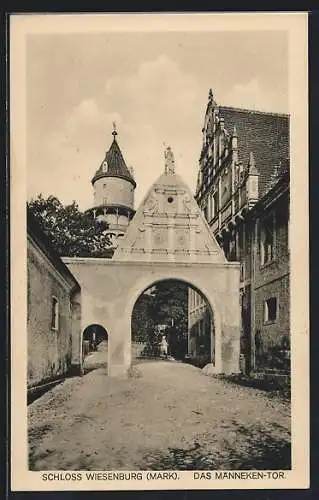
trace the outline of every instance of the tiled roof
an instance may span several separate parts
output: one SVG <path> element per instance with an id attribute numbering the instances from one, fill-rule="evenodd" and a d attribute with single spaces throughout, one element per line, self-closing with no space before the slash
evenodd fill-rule
<path id="1" fill-rule="evenodd" d="M 96 172 L 92 180 L 92 185 L 98 179 L 104 177 L 119 177 L 127 180 L 131 182 L 135 188 L 136 183 L 127 167 L 121 151 L 116 139 L 116 133 L 112 133 L 114 138 L 110 148 L 107 152 L 105 158 Z M 104 168 L 107 167 L 107 169 Z"/>
<path id="2" fill-rule="evenodd" d="M 289 115 L 270 113 L 229 107 L 219 106 L 219 116 L 224 117 L 225 129 L 231 134 L 235 124 L 237 131 L 239 160 L 246 167 L 249 161 L 250 152 L 253 152 L 256 167 L 259 174 L 259 193 L 261 197 L 264 194 L 275 170 L 276 166 L 285 169 L 289 164 Z"/>

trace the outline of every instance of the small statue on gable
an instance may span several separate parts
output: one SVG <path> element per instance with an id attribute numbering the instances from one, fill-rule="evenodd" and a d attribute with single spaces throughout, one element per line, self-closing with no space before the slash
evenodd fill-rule
<path id="1" fill-rule="evenodd" d="M 165 159 L 165 174 L 174 174 L 175 172 L 175 164 L 174 155 L 172 151 L 170 146 L 168 146 L 165 151 L 164 153 Z"/>

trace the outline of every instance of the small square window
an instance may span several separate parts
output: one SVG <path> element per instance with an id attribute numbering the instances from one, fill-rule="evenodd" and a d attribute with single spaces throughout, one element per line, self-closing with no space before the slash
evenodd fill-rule
<path id="1" fill-rule="evenodd" d="M 275 297 L 271 297 L 265 301 L 264 318 L 264 322 L 267 323 L 271 323 L 276 321 L 277 319 L 277 298 Z"/>
<path id="2" fill-rule="evenodd" d="M 57 331 L 59 327 L 59 303 L 57 298 L 56 297 L 52 297 L 51 310 L 51 329 Z"/>

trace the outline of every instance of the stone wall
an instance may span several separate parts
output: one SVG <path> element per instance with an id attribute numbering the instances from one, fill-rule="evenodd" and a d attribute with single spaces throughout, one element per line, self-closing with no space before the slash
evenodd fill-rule
<path id="1" fill-rule="evenodd" d="M 94 186 L 94 206 L 105 205 L 122 205 L 133 209 L 134 203 L 134 188 L 131 182 L 121 178 L 113 177 L 103 177 L 95 181 Z"/>
<path id="2" fill-rule="evenodd" d="M 290 305 L 289 284 L 289 275 L 269 283 L 267 283 L 256 291 L 256 297 L 255 335 L 255 370 L 266 369 L 281 369 L 286 371 L 290 370 L 288 365 L 290 346 L 290 334 L 289 309 Z M 270 297 L 276 297 L 278 304 L 278 308 L 277 317 L 275 321 L 266 322 L 264 316 L 265 301 Z"/>
<path id="3" fill-rule="evenodd" d="M 205 297 L 213 309 L 216 342 L 215 346 L 215 364 L 216 372 L 233 373 L 239 370 L 240 311 L 239 304 L 239 267 L 238 263 L 202 264 L 191 264 L 120 261 L 97 259 L 66 258 L 64 261 L 80 284 L 82 289 L 82 332 L 89 324 L 96 323 L 102 325 L 109 333 L 109 374 L 115 376 L 124 374 L 130 366 L 132 358 L 131 345 L 131 317 L 134 305 L 140 294 L 158 281 L 170 279 L 179 279 L 199 290 Z"/>
<path id="4" fill-rule="evenodd" d="M 28 369 L 27 378 L 29 387 L 48 381 L 68 373 L 71 367 L 72 351 L 72 308 L 70 296 L 70 286 L 63 278 L 50 261 L 41 251 L 34 242 L 28 239 L 27 256 L 28 290 L 28 315 L 27 319 L 28 339 Z M 52 329 L 52 297 L 56 298 L 59 304 L 58 325 L 58 330 Z M 19 342 L 18 332 L 14 332 L 17 337 L 13 340 Z"/>
<path id="5" fill-rule="evenodd" d="M 255 282 L 255 323 L 253 326 L 253 335 L 255 338 L 255 370 L 268 369 L 282 369 L 289 372 L 290 334 L 290 284 L 289 261 L 288 228 L 288 210 L 289 204 L 286 197 L 282 197 L 279 201 L 272 206 L 271 214 L 273 212 L 275 219 L 275 248 L 274 259 L 266 265 L 262 265 L 260 258 L 260 245 L 258 246 L 257 251 Z M 268 299 L 275 296 L 277 303 L 277 312 L 275 320 L 271 321 L 266 321 L 265 314 L 265 304 Z"/>

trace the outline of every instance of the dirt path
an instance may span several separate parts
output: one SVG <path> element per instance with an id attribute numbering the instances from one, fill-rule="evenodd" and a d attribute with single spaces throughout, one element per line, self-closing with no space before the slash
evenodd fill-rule
<path id="1" fill-rule="evenodd" d="M 69 379 L 29 406 L 30 467 L 34 470 L 91 470 L 236 469 L 286 469 L 290 467 L 290 410 L 286 403 L 254 389 L 242 387 L 228 382 L 205 376 L 197 368 L 181 363 L 158 361 L 137 365 L 134 377 L 125 380 L 109 378 L 104 367 L 93 370 L 81 378 Z"/>

